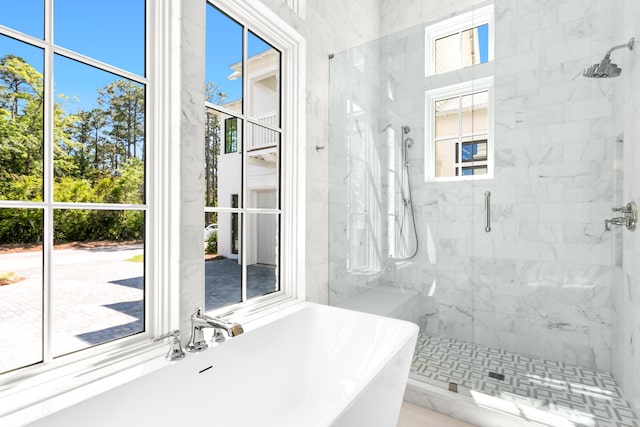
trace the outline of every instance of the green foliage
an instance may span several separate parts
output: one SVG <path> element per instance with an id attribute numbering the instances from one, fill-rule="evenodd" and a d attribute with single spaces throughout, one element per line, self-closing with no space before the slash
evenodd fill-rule
<path id="1" fill-rule="evenodd" d="M 65 111 L 66 96 L 59 95 L 53 110 L 53 155 L 54 201 L 59 202 L 131 204 L 144 204 L 144 86 L 121 78 L 97 90 L 97 107 L 89 111 L 80 110 L 71 115 Z M 43 201 L 43 160 L 44 156 L 43 131 L 43 76 L 23 59 L 14 55 L 6 55 L 0 59 L 0 200 Z M 124 211 L 61 209 L 54 212 L 54 242 L 139 239 L 143 237 L 144 213 L 139 211 Z M 13 209 L 0 209 L 0 243 L 41 243 L 42 213 L 40 209 Z"/>
<path id="2" fill-rule="evenodd" d="M 37 243 L 42 242 L 42 221 L 43 223 L 42 211 L 38 209 L 0 209 L 0 242 L 5 243 Z"/>
<path id="3" fill-rule="evenodd" d="M 217 244 L 218 240 L 217 235 L 217 231 L 212 231 L 209 235 L 206 242 L 205 252 L 208 254 L 217 254 L 218 250 L 217 249 Z"/>

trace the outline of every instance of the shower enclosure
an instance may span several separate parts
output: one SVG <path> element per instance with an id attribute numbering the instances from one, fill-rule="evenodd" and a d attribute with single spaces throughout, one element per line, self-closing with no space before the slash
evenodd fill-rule
<path id="1" fill-rule="evenodd" d="M 414 381 L 472 396 L 478 404 L 543 424 L 599 426 L 638 425 L 632 409 L 640 400 L 637 370 L 629 338 L 637 334 L 624 317 L 639 318 L 631 288 L 640 278 L 628 255 L 639 252 L 624 226 L 605 227 L 605 221 L 626 216 L 611 211 L 627 204 L 635 188 L 623 185 L 626 174 L 637 169 L 624 155 L 629 133 L 640 133 L 630 111 L 638 112 L 632 95 L 640 92 L 636 50 L 618 50 L 614 56 L 623 72 L 615 79 L 585 78 L 587 67 L 602 58 L 602 53 L 626 40 L 640 28 L 630 17 L 640 12 L 640 7 L 628 0 L 616 6 L 597 1 L 578 7 L 573 1 L 497 1 L 493 4 L 456 0 L 449 9 L 434 7 L 433 17 L 424 9 L 421 23 L 385 33 L 381 38 L 330 57 L 329 188 L 329 304 L 400 318 L 417 323 L 421 329 L 411 374 Z M 430 72 L 430 30 L 455 16 L 483 14 L 493 9 L 486 28 L 472 23 L 466 34 L 476 50 L 480 31 L 486 31 L 490 54 L 451 71 Z M 436 128 L 448 105 L 456 105 L 460 124 L 470 116 L 469 135 L 461 132 L 455 145 L 457 170 L 446 175 Z M 431 96 L 468 81 L 471 89 L 454 99 Z M 400 28 L 390 15 L 388 28 Z M 464 41 L 466 30 L 456 33 Z M 465 155 L 477 163 L 465 163 Z"/>

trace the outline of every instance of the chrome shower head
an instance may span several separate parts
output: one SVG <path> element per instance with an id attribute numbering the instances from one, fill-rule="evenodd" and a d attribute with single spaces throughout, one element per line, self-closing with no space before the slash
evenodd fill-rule
<path id="1" fill-rule="evenodd" d="M 616 46 L 610 49 L 600 63 L 595 64 L 586 68 L 583 72 L 583 77 L 596 78 L 610 78 L 620 76 L 622 69 L 615 64 L 611 62 L 610 57 L 611 54 L 614 50 L 626 47 L 630 50 L 632 50 L 634 46 L 634 38 L 631 38 L 628 43 Z"/>
<path id="2" fill-rule="evenodd" d="M 604 58 L 600 63 L 592 65 L 584 70 L 583 76 L 591 78 L 609 78 L 616 77 L 620 75 L 622 70 L 615 63 L 611 63 L 610 59 Z"/>

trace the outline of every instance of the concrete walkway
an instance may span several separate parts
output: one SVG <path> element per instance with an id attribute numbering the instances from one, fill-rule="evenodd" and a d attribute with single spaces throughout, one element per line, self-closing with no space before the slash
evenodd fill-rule
<path id="1" fill-rule="evenodd" d="M 143 277 L 144 264 L 129 259 L 144 252 L 141 245 L 128 246 L 55 250 L 52 257 L 53 271 L 51 296 L 54 302 L 52 316 L 53 327 L 52 348 L 54 357 L 144 331 Z M 42 252 L 24 252 L 12 254 L 0 254 L 0 273 L 11 271 L 26 280 L 0 287 L 0 373 L 42 361 L 42 313 L 43 301 L 42 278 Z M 205 310 L 240 302 L 241 270 L 236 260 L 223 259 L 205 262 Z M 276 269 L 272 266 L 252 265 L 247 268 L 247 295 L 249 299 L 276 290 Z"/>

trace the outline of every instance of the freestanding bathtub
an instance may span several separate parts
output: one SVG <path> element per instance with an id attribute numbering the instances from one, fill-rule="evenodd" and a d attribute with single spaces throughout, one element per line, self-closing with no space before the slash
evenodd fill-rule
<path id="1" fill-rule="evenodd" d="M 85 426 L 168 426 L 191 425 L 231 427 L 304 427 L 323 426 L 346 427 L 395 427 L 398 417 L 419 327 L 408 322 L 300 301 L 277 319 L 220 344 L 176 362 L 167 362 L 166 366 L 36 421 L 31 426 L 64 427 Z"/>

